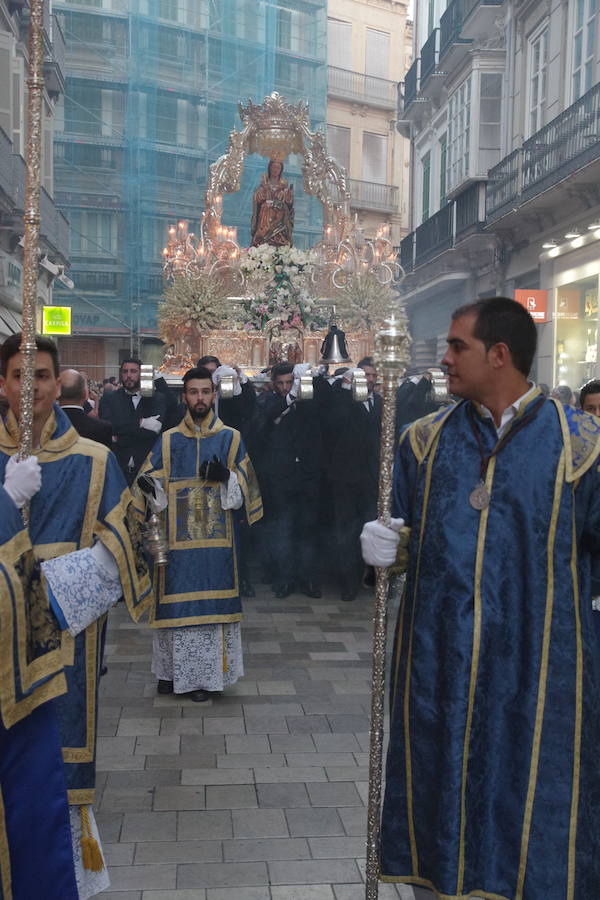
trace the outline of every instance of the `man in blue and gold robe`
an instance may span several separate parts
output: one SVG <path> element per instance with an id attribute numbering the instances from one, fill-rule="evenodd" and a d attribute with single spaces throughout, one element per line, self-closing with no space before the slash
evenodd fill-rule
<path id="1" fill-rule="evenodd" d="M 19 512 L 4 487 L 0 486 L 0 899 L 5 900 L 25 900 L 39 895 L 40 884 L 44 884 L 47 900 L 78 900 L 64 770 L 56 712 L 50 701 L 66 692 L 60 630 L 40 581 L 39 567 L 35 568 L 30 542 Z"/>
<path id="2" fill-rule="evenodd" d="M 155 573 L 156 597 L 150 620 L 155 629 L 152 671 L 158 676 L 158 693 L 185 694 L 196 702 L 207 700 L 211 694 L 235 682 L 243 673 L 240 623 L 242 616 L 237 559 L 237 538 L 232 511 L 244 505 L 249 526 L 262 517 L 262 503 L 254 471 L 238 431 L 223 424 L 214 413 L 215 387 L 209 370 L 197 366 L 185 373 L 183 397 L 187 409 L 183 422 L 161 436 L 142 470 L 142 474 L 150 477 L 166 503 L 168 564 Z"/>
<path id="3" fill-rule="evenodd" d="M 527 379 L 536 346 L 536 326 L 523 308 L 507 298 L 492 298 L 462 308 L 453 315 L 446 356 L 451 392 L 463 401 L 411 425 L 401 436 L 395 468 L 395 529 L 403 528 L 408 550 L 406 586 L 399 613 L 392 671 L 390 733 L 380 851 L 381 879 L 426 888 L 445 900 L 473 897 L 501 900 L 591 900 L 600 896 L 600 856 L 597 851 L 600 828 L 600 663 L 591 598 L 599 592 L 600 532 L 600 423 L 593 417 L 545 398 Z M 366 561 L 387 566 L 395 555 L 399 534 L 379 523 L 368 523 L 362 534 Z"/>
<path id="4" fill-rule="evenodd" d="M 38 336 L 34 379 L 33 448 L 42 469 L 42 487 L 30 502 L 29 535 L 37 559 L 50 560 L 100 542 L 116 561 L 123 595 L 133 619 L 139 619 L 150 600 L 150 584 L 138 537 L 138 526 L 131 505 L 131 497 L 114 455 L 102 445 L 79 436 L 56 402 L 60 389 L 58 354 L 53 341 Z M 79 844 L 80 822 L 77 807 L 86 806 L 84 829 L 93 817 L 87 807 L 95 801 L 96 714 L 101 631 L 105 616 L 91 622 L 76 638 L 65 633 L 62 642 L 68 691 L 55 701 L 60 729 L 75 846 Z M 18 419 L 21 375 L 20 335 L 13 335 L 0 347 L 1 383 L 10 407 L 5 420 L 0 421 L 0 481 L 4 481 L 7 465 L 18 450 L 20 436 Z"/>

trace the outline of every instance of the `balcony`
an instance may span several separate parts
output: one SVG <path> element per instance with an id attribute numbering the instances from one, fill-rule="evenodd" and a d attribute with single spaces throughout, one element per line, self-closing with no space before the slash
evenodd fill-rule
<path id="1" fill-rule="evenodd" d="M 406 73 L 404 83 L 404 99 L 403 112 L 406 114 L 410 105 L 417 99 L 418 78 L 420 59 L 416 58 Z"/>
<path id="2" fill-rule="evenodd" d="M 464 0 L 463 17 L 461 32 L 462 37 L 470 39 L 477 40 L 488 37 L 493 30 L 495 21 L 503 4 L 501 0 Z"/>
<path id="3" fill-rule="evenodd" d="M 428 263 L 445 252 L 464 242 L 472 240 L 472 235 L 479 235 L 476 241 L 481 241 L 484 223 L 485 182 L 477 182 L 472 184 L 403 239 L 400 245 L 400 262 L 407 274 Z"/>
<path id="4" fill-rule="evenodd" d="M 57 15 L 52 15 L 52 35 L 51 52 L 45 52 L 44 65 L 44 77 L 46 89 L 51 96 L 57 97 L 64 92 L 66 59 L 66 49 L 65 40 Z"/>
<path id="5" fill-rule="evenodd" d="M 395 109 L 397 88 L 396 82 L 381 78 L 335 67 L 328 66 L 328 96 L 385 109 Z"/>
<path id="6" fill-rule="evenodd" d="M 567 178 L 570 190 L 597 182 L 600 174 L 600 82 L 505 158 L 489 172 L 486 196 L 486 220 L 490 222 L 515 212 L 520 205 L 527 203 L 534 209 L 538 203 L 548 205 L 548 197 L 540 198 L 549 188 L 558 186 Z M 553 206 L 560 207 L 565 198 L 556 192 L 553 196 Z"/>
<path id="7" fill-rule="evenodd" d="M 411 232 L 400 242 L 400 263 L 402 267 L 407 274 L 413 271 L 414 265 L 414 242 L 415 232 Z"/>
<path id="8" fill-rule="evenodd" d="M 451 203 L 443 207 L 418 227 L 415 232 L 415 266 L 421 265 L 446 250 L 452 247 L 453 241 L 454 204 Z"/>
<path id="9" fill-rule="evenodd" d="M 436 28 L 432 32 L 421 50 L 420 85 L 420 92 L 422 96 L 437 100 L 440 96 L 445 77 L 444 73 L 438 71 L 439 61 L 440 30 Z"/>
<path id="10" fill-rule="evenodd" d="M 23 234 L 24 230 L 23 216 L 25 204 L 25 175 L 26 167 L 24 159 L 19 155 L 12 153 L 12 143 L 0 128 L 0 188 L 6 196 L 6 201 L 3 205 L 8 210 L 5 224 L 17 234 Z M 43 187 L 40 192 L 40 244 L 42 250 L 59 255 L 66 263 L 69 253 L 69 226 L 67 221 L 57 208 L 54 201 Z"/>
<path id="11" fill-rule="evenodd" d="M 451 0 L 440 20 L 440 38 L 439 61 L 446 71 L 452 70 L 463 56 L 465 49 L 473 42 L 462 37 L 462 26 L 464 18 L 464 4 L 467 0 Z"/>
<path id="12" fill-rule="evenodd" d="M 394 213 L 398 211 L 399 191 L 396 186 L 349 179 L 348 186 L 351 197 L 351 208 L 383 212 Z"/>

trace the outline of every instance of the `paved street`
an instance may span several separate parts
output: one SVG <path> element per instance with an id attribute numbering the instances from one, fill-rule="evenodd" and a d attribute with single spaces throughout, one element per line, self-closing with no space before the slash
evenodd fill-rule
<path id="1" fill-rule="evenodd" d="M 246 601 L 243 629 L 246 677 L 217 700 L 202 705 L 172 697 L 157 697 L 150 669 L 151 631 L 130 622 L 121 603 L 112 613 L 107 644 L 108 673 L 102 680 L 99 719 L 97 818 L 111 870 L 111 890 L 101 896 L 115 900 L 363 900 L 364 852 L 366 821 L 372 594 L 365 594 L 353 603 L 341 603 L 330 597 L 315 601 L 298 594 L 279 602 L 268 591 L 258 592 L 256 599 Z M 414 897 L 411 889 L 381 885 L 381 899 Z"/>

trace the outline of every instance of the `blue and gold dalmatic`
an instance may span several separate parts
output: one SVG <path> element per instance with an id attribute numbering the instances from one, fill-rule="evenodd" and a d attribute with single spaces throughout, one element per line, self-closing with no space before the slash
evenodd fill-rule
<path id="1" fill-rule="evenodd" d="M 55 405 L 42 433 L 39 449 L 35 451 L 42 468 L 42 488 L 32 499 L 30 506 L 29 534 L 37 559 L 49 559 L 90 546 L 98 539 L 110 550 L 119 568 L 124 599 L 133 618 L 138 620 L 151 600 L 150 581 L 137 535 L 138 525 L 131 506 L 131 496 L 114 455 L 102 445 L 79 436 L 59 406 Z M 70 804 L 86 804 L 94 802 L 97 695 L 101 629 L 105 620 L 104 615 L 75 638 L 64 632 L 62 642 L 68 691 L 55 701 L 60 727 Z M 0 421 L 0 481 L 4 481 L 4 471 L 8 460 L 18 449 L 18 423 L 10 411 L 5 422 Z"/>
<path id="2" fill-rule="evenodd" d="M 262 502 L 254 471 L 238 431 L 224 425 L 213 412 L 196 428 L 188 411 L 180 425 L 166 432 L 160 438 L 141 471 L 163 480 L 168 497 L 167 517 L 168 561 L 156 580 L 156 603 L 150 617 L 151 625 L 158 628 L 233 622 L 240 621 L 242 616 L 236 560 L 235 522 L 232 512 L 222 510 L 220 484 L 199 479 L 200 464 L 216 456 L 236 475 L 243 495 L 247 521 L 251 525 L 262 517 Z"/>
<path id="3" fill-rule="evenodd" d="M 382 880 L 426 886 L 443 899 L 477 897 L 493 900 L 598 900 L 600 896 L 600 658 L 591 600 L 600 587 L 594 576 L 600 556 L 600 421 L 547 399 L 534 417 L 491 459 L 485 479 L 491 502 L 482 512 L 471 508 L 468 497 L 479 481 L 481 454 L 470 422 L 469 407 L 487 455 L 498 442 L 494 424 L 466 401 L 414 424 L 402 435 L 395 471 L 395 511 L 411 528 L 406 586 L 399 613 L 392 670 L 390 739 L 382 827 L 380 862 Z M 526 397 L 509 427 L 513 430 L 541 396 L 538 390 Z"/>
<path id="4" fill-rule="evenodd" d="M 55 708 L 50 701 L 66 692 L 59 626 L 51 610 L 20 514 L 0 485 L 0 900 L 26 900 L 40 895 L 40 885 L 47 900 L 77 900 L 78 894 L 75 880 L 65 778 Z"/>

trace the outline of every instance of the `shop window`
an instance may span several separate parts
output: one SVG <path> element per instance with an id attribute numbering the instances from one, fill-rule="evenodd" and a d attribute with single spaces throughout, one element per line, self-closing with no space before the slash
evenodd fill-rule
<path id="1" fill-rule="evenodd" d="M 449 98 L 448 111 L 448 137 L 447 150 L 448 172 L 448 187 L 453 188 L 469 176 L 470 168 L 470 140 L 471 118 L 471 76 L 469 76 Z"/>
<path id="2" fill-rule="evenodd" d="M 598 277 L 594 276 L 580 281 L 570 283 L 556 288 L 556 383 L 567 384 L 575 391 L 596 374 L 598 329 Z"/>

